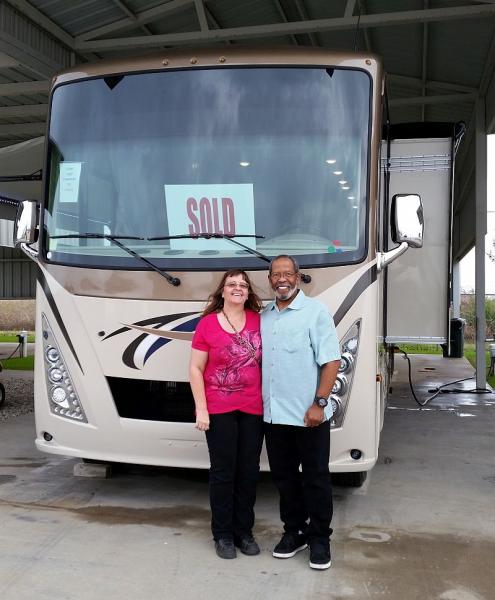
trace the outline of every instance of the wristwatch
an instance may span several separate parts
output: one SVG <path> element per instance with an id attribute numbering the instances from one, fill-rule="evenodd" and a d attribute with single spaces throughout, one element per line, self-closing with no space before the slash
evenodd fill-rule
<path id="1" fill-rule="evenodd" d="M 314 398 L 314 403 L 321 408 L 325 408 L 328 404 L 328 402 L 327 398 L 323 397 L 318 397 L 318 396 Z"/>

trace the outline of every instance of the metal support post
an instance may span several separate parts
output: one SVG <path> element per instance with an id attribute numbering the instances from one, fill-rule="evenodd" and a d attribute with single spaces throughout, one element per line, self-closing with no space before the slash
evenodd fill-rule
<path id="1" fill-rule="evenodd" d="M 475 297 L 476 319 L 476 389 L 486 389 L 486 363 L 485 346 L 486 330 L 485 307 L 485 238 L 487 230 L 487 147 L 486 124 L 486 114 L 485 97 L 479 97 L 476 106 L 476 124 L 475 157 L 476 163 L 475 167 L 476 225 L 475 256 Z"/>

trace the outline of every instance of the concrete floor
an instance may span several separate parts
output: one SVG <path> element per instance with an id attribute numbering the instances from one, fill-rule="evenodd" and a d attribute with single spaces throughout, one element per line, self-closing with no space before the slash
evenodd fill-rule
<path id="1" fill-rule="evenodd" d="M 284 599 L 487 600 L 494 597 L 495 517 L 495 467 L 494 463 L 495 395 L 443 394 L 420 412 L 411 397 L 406 382 L 405 360 L 397 359 L 398 374 L 387 411 L 379 462 L 361 489 L 335 488 L 335 511 L 331 570 L 323 572 L 310 571 L 306 551 L 289 560 L 276 560 L 269 554 L 280 533 L 276 495 L 268 474 L 261 476 L 255 532 L 263 550 L 261 555 L 223 562 L 215 556 L 210 539 L 207 476 L 205 472 L 133 467 L 117 472 L 111 480 L 78 478 L 72 476 L 75 460 L 39 453 L 33 448 L 34 427 L 32 415 L 25 415 L 0 424 L 0 599 L 25 600 L 221 599 Z M 422 399 L 427 395 L 428 388 L 473 374 L 465 359 L 417 356 L 413 359 L 413 376 Z M 474 386 L 473 380 L 464 384 L 468 389 Z"/>

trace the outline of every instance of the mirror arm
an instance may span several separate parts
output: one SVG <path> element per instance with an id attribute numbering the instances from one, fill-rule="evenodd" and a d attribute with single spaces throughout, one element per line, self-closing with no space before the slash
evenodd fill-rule
<path id="1" fill-rule="evenodd" d="M 377 253 L 377 270 L 381 271 L 397 258 L 403 254 L 407 250 L 409 246 L 407 242 L 402 242 L 399 246 L 387 252 L 381 253 Z"/>
<path id="2" fill-rule="evenodd" d="M 20 245 L 20 249 L 31 259 L 36 262 L 38 262 L 38 256 L 39 252 L 26 243 L 21 243 Z"/>

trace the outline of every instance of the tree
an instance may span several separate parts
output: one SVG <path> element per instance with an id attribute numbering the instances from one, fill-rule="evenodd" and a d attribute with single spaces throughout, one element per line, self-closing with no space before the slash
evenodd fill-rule
<path id="1" fill-rule="evenodd" d="M 461 317 L 466 320 L 466 324 L 465 335 L 466 339 L 474 339 L 476 328 L 476 317 L 475 296 L 472 294 L 463 294 L 461 300 Z M 485 299 L 485 308 L 486 330 L 485 338 L 495 338 L 495 299 L 487 297 Z"/>

